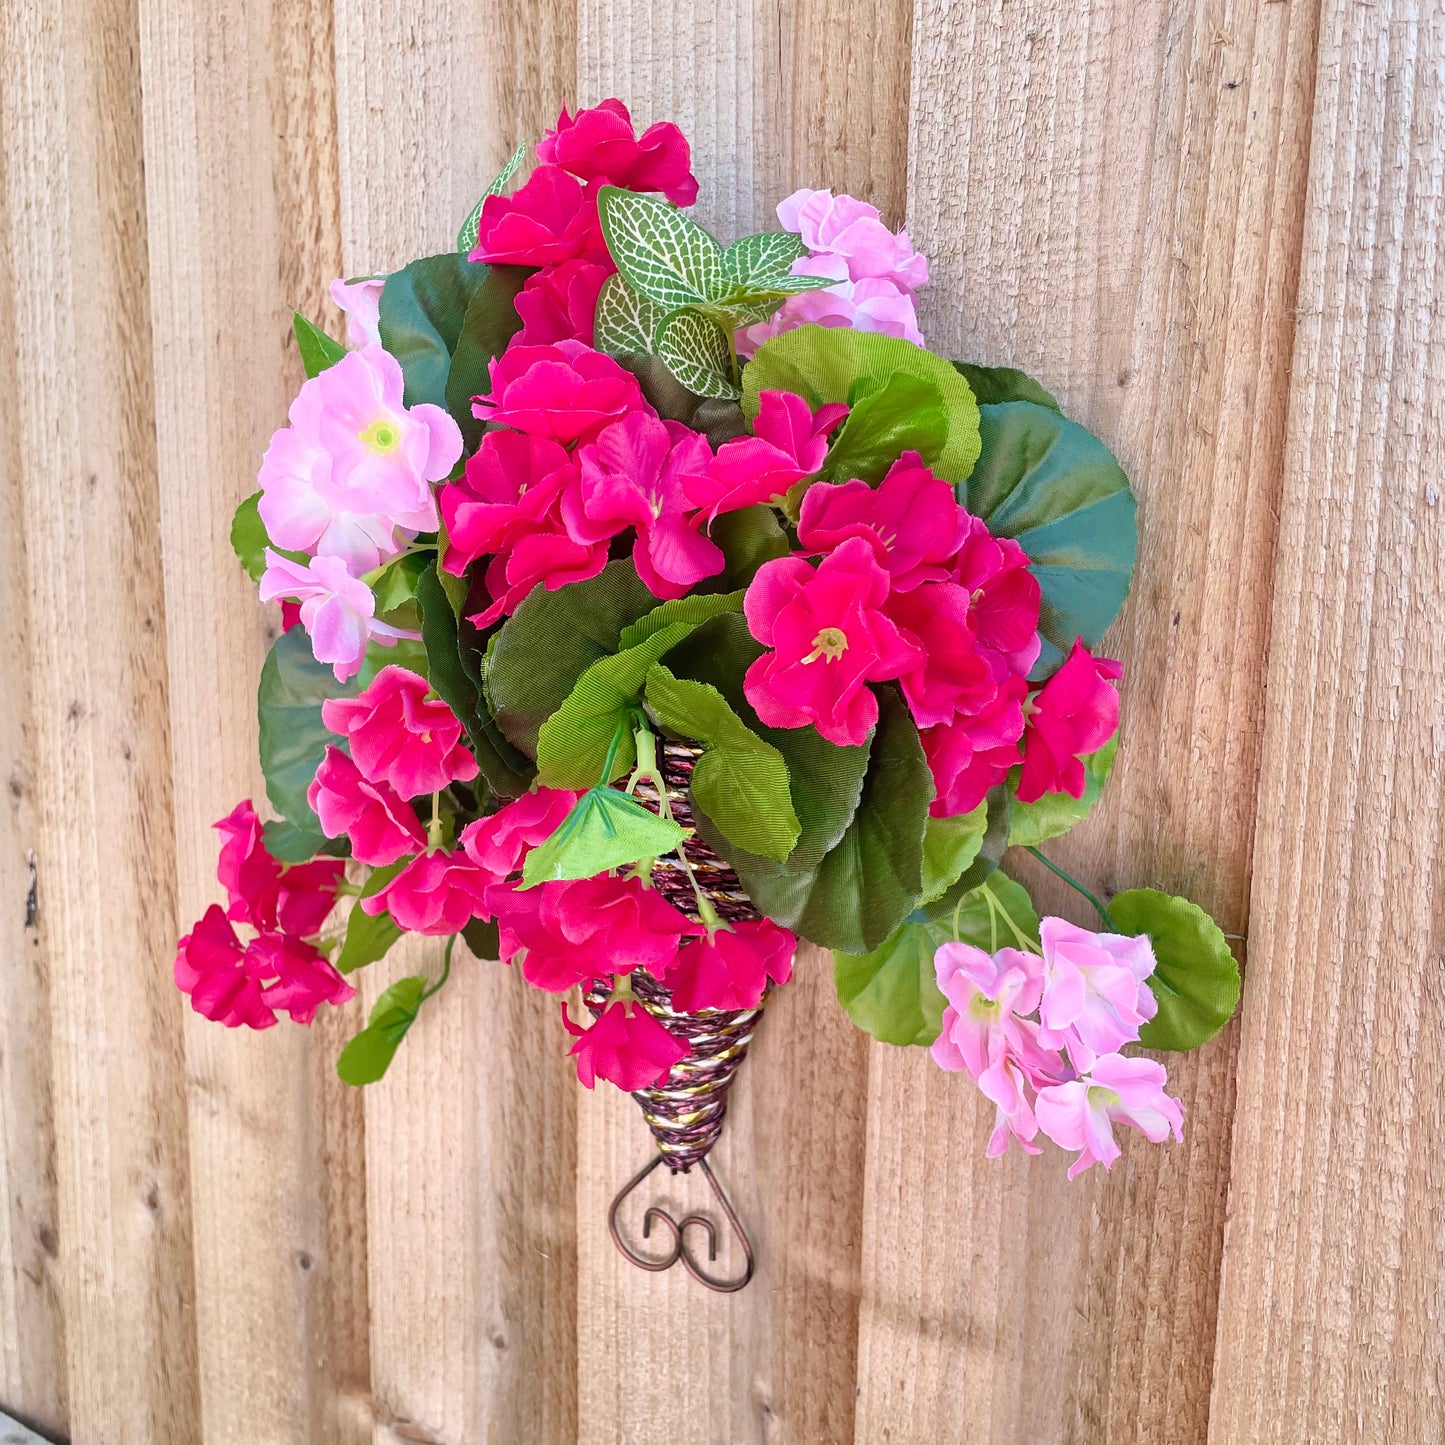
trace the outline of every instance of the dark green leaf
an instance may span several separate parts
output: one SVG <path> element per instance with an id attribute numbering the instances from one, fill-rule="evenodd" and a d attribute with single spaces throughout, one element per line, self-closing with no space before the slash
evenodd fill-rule
<path id="1" fill-rule="evenodd" d="M 277 860 L 284 863 L 301 863 L 309 861 L 320 854 L 344 857 L 350 852 L 346 838 L 331 840 L 322 835 L 317 824 L 296 824 L 283 819 L 270 819 L 263 824 L 263 842 L 268 852 Z"/>
<path id="2" fill-rule="evenodd" d="M 1078 636 L 1094 648 L 1118 612 L 1130 585 L 1137 548 L 1135 503 L 1123 471 L 1106 447 L 1082 427 L 1043 406 L 1021 401 L 982 407 L 982 456 L 959 498 L 997 534 L 1015 539 L 1027 554 L 1043 592 L 1040 628 L 1044 646 L 1031 676 L 1036 681 L 1054 673 Z"/>
<path id="3" fill-rule="evenodd" d="M 934 381 L 899 370 L 886 379 L 883 385 L 860 400 L 853 408 L 834 441 L 827 460 L 824 476 L 840 480 L 856 478 L 877 484 L 904 451 L 916 451 L 929 466 L 937 460 L 949 437 L 949 421 L 941 392 Z"/>
<path id="4" fill-rule="evenodd" d="M 765 562 L 787 555 L 792 546 L 772 506 L 759 505 L 720 515 L 712 524 L 708 536 L 724 553 L 728 563 L 717 585 L 731 589 L 745 589 Z"/>
<path id="5" fill-rule="evenodd" d="M 927 903 L 938 899 L 954 885 L 973 864 L 981 850 L 988 827 L 988 806 L 986 800 L 971 812 L 953 817 L 929 818 L 924 838 L 922 880 L 922 902 Z"/>
<path id="6" fill-rule="evenodd" d="M 635 647 L 657 632 L 678 623 L 685 623 L 696 626 L 716 615 L 742 612 L 743 592 L 739 590 L 728 594 L 693 594 L 661 603 L 635 622 L 624 627 L 619 637 L 619 650 Z"/>
<path id="7" fill-rule="evenodd" d="M 402 1040 L 415 1021 L 427 984 L 425 977 L 413 976 L 399 980 L 384 991 L 372 1009 L 368 1026 L 349 1041 L 338 1058 L 337 1073 L 344 1082 L 357 1086 L 376 1082 L 386 1073 Z"/>
<path id="8" fill-rule="evenodd" d="M 515 308 L 515 300 L 532 269 L 518 266 L 493 266 L 471 298 L 454 347 L 445 387 L 445 405 L 463 433 L 466 452 L 474 450 L 486 425 L 473 415 L 472 398 L 490 392 L 489 363 L 503 352 L 522 324 Z"/>
<path id="9" fill-rule="evenodd" d="M 329 336 L 298 311 L 293 314 L 293 328 L 307 378 L 313 378 L 343 358 L 347 353 L 346 347 Z"/>
<path id="10" fill-rule="evenodd" d="M 258 491 L 241 502 L 234 513 L 230 534 L 230 539 L 233 550 L 252 581 L 259 582 L 266 568 L 265 550 L 271 544 L 258 508 L 262 493 Z"/>
<path id="11" fill-rule="evenodd" d="M 416 598 L 418 581 L 429 565 L 429 555 L 422 553 L 407 553 L 390 564 L 383 570 L 373 586 L 377 616 L 384 616 Z"/>
<path id="12" fill-rule="evenodd" d="M 659 357 L 650 355 L 622 354 L 616 360 L 637 378 L 644 396 L 663 419 L 680 421 L 704 435 L 715 450 L 725 442 L 748 432 L 748 426 L 738 402 L 699 396 L 682 385 Z"/>
<path id="13" fill-rule="evenodd" d="M 621 791 L 608 787 L 594 787 L 583 795 L 553 835 L 527 855 L 523 871 L 523 889 L 546 882 L 592 877 L 611 868 L 621 868 L 672 852 L 687 836 L 679 825 L 657 815 Z"/>
<path id="14" fill-rule="evenodd" d="M 1039 918 L 1027 890 L 1003 873 L 996 871 L 983 882 L 965 894 L 948 916 L 938 921 L 949 925 L 951 936 L 956 923 L 956 939 L 992 953 L 1003 947 L 1017 948 L 1037 954 L 1039 946 Z"/>
<path id="15" fill-rule="evenodd" d="M 1158 1004 L 1158 1014 L 1141 1029 L 1140 1042 L 1148 1048 L 1183 1051 L 1195 1048 L 1216 1034 L 1231 1018 L 1240 999 L 1239 967 L 1220 928 L 1207 913 L 1188 900 L 1148 888 L 1122 891 L 1108 902 L 1109 912 L 1120 932 L 1130 935 L 1149 934 L 1157 965 L 1148 981 Z"/>
<path id="16" fill-rule="evenodd" d="M 1083 819 L 1094 807 L 1111 772 L 1117 747 L 1116 736 L 1094 753 L 1082 756 L 1085 769 L 1086 787 L 1083 797 L 1077 800 L 1064 793 L 1047 793 L 1032 803 L 1022 803 L 1015 797 L 1011 803 L 1009 846 L 1032 846 L 1065 833 Z M 1016 790 L 1022 769 L 1014 768 L 1008 778 L 1010 790 Z"/>
<path id="17" fill-rule="evenodd" d="M 478 960 L 486 961 L 497 960 L 500 951 L 499 929 L 496 921 L 473 918 L 462 930 L 462 936 L 468 948 Z"/>
<path id="18" fill-rule="evenodd" d="M 1020 370 L 1006 367 L 985 367 L 955 360 L 952 365 L 967 379 L 980 406 L 1014 401 L 1027 401 L 1048 407 L 1060 411 L 1057 401 L 1043 386 Z"/>
<path id="19" fill-rule="evenodd" d="M 381 959 L 403 932 L 385 910 L 373 917 L 360 907 L 358 900 L 349 913 L 345 937 L 335 965 L 340 973 L 346 974 Z M 405 867 L 409 859 L 402 859 L 390 865 L 374 869 L 363 886 L 360 897 L 374 897 Z"/>
<path id="20" fill-rule="evenodd" d="M 946 925 L 920 916 L 900 924 L 876 950 L 860 956 L 834 951 L 835 985 L 840 1003 L 862 1030 L 884 1043 L 902 1046 L 929 1045 L 939 1036 L 946 1001 L 937 986 L 934 963 L 935 949 L 952 937 Z"/>
<path id="21" fill-rule="evenodd" d="M 490 274 L 488 266 L 471 263 L 454 251 L 417 260 L 387 278 L 380 299 L 379 330 L 383 346 L 400 362 L 404 377 L 404 401 L 409 406 L 425 402 L 446 407 L 448 379 L 452 358 L 472 300 Z"/>

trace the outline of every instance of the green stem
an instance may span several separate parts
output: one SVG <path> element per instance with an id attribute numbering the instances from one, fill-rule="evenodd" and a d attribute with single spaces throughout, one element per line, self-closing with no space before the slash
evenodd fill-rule
<path id="1" fill-rule="evenodd" d="M 428 851 L 435 851 L 441 847 L 443 826 L 440 814 L 440 791 L 436 791 L 432 795 L 431 817 L 428 827 Z"/>
<path id="2" fill-rule="evenodd" d="M 995 909 L 1013 934 L 1020 946 L 1029 952 L 1037 954 L 1042 952 L 1040 941 L 1033 938 L 1023 932 L 1014 921 L 1006 908 L 986 882 L 980 885 L 980 889 L 990 910 L 991 920 L 991 928 L 994 928 Z M 997 937 L 995 928 L 993 939 L 995 946 Z"/>
<path id="3" fill-rule="evenodd" d="M 424 991 L 418 1000 L 418 1007 L 427 1000 L 434 996 L 447 982 L 450 975 L 453 951 L 456 940 L 456 934 L 448 939 L 445 951 L 443 971 L 437 980 Z"/>
<path id="4" fill-rule="evenodd" d="M 1102 901 L 1092 892 L 1062 868 L 1046 857 L 1036 846 L 1026 846 L 1026 850 L 1059 878 L 1088 900 L 1111 932 L 1120 932 Z"/>

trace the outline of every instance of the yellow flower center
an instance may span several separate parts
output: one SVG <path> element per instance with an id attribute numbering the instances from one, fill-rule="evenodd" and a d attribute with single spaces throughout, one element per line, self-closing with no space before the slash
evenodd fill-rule
<path id="1" fill-rule="evenodd" d="M 848 646 L 848 638 L 841 629 L 834 627 L 823 627 L 813 639 L 813 651 L 801 660 L 805 665 L 822 658 L 829 662 L 835 661 L 842 657 Z"/>
<path id="2" fill-rule="evenodd" d="M 398 428 L 391 422 L 386 420 L 379 420 L 374 422 L 360 433 L 360 440 L 369 448 L 379 454 L 388 454 L 398 446 L 400 439 Z"/>
<path id="3" fill-rule="evenodd" d="M 1000 1011 L 1000 1004 L 995 1000 L 990 1000 L 980 992 L 975 994 L 970 1005 L 971 1014 L 977 1021 L 989 1020 L 997 1017 Z"/>

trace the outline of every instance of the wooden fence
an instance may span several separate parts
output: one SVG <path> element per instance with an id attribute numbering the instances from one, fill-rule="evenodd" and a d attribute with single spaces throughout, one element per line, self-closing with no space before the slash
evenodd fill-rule
<path id="1" fill-rule="evenodd" d="M 1445 1059 L 1440 822 L 1445 747 L 1441 463 L 1445 455 L 1445 14 L 1438 0 L 829 0 L 0 0 L 0 336 L 6 832 L 0 858 L 0 1406 L 74 1442 L 779 1445 L 1088 1442 L 1438 1441 L 1445 1430 Z M 292 306 L 326 317 L 325 282 L 439 250 L 517 140 L 538 135 L 562 99 L 611 96 L 687 128 L 703 184 L 702 217 L 727 236 L 760 227 L 796 184 L 830 185 L 874 200 L 935 259 L 924 331 L 943 353 L 1029 369 L 1120 454 L 1141 498 L 1141 560 L 1132 602 L 1110 641 L 1125 664 L 1125 747 L 1105 804 L 1064 853 L 1098 887 L 1150 884 L 1190 893 L 1249 942 L 1242 1018 L 1177 1071 L 1188 1114 L 1183 1146 L 1130 1148 L 1114 1172 L 1067 1185 L 1059 1157 L 987 1162 L 979 1097 L 917 1053 L 869 1045 L 832 1002 L 828 960 L 812 954 L 769 1010 L 717 1159 L 759 1241 L 760 1276 L 734 1298 L 625 1266 L 606 1239 L 605 1205 L 650 1147 L 633 1103 L 570 1079 L 556 1009 L 495 964 L 467 963 L 386 1079 L 363 1095 L 338 1084 L 331 1063 L 353 1017 L 241 1038 L 191 1016 L 169 979 L 174 934 L 215 896 L 213 820 L 261 786 L 254 754 L 253 689 L 271 625 L 229 553 L 226 527 L 302 374 L 288 334 Z M 367 1001 L 415 955 L 373 969 Z"/>

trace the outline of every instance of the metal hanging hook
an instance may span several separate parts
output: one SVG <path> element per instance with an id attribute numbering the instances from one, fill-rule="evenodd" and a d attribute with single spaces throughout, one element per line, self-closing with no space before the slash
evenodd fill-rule
<path id="1" fill-rule="evenodd" d="M 732 1280 L 721 1280 L 708 1273 L 698 1262 L 687 1241 L 688 1226 L 699 1226 L 707 1237 L 709 1262 L 717 1259 L 717 1227 L 711 1219 L 701 1213 L 689 1213 L 677 1221 L 662 1206 L 650 1205 L 644 1214 L 643 1239 L 650 1238 L 654 1222 L 666 1229 L 672 1237 L 670 1252 L 663 1258 L 650 1258 L 635 1251 L 623 1238 L 618 1221 L 619 1210 L 626 1199 L 666 1158 L 658 1153 L 614 1197 L 608 1216 L 609 1233 L 619 1252 L 637 1267 L 652 1272 L 665 1271 L 680 1261 L 689 1275 L 709 1289 L 721 1293 L 737 1292 L 747 1285 L 753 1274 L 754 1258 L 750 1239 L 729 1199 L 705 1158 L 696 1162 L 711 1187 L 721 1209 L 741 1245 L 746 1263 L 742 1276 Z"/>

